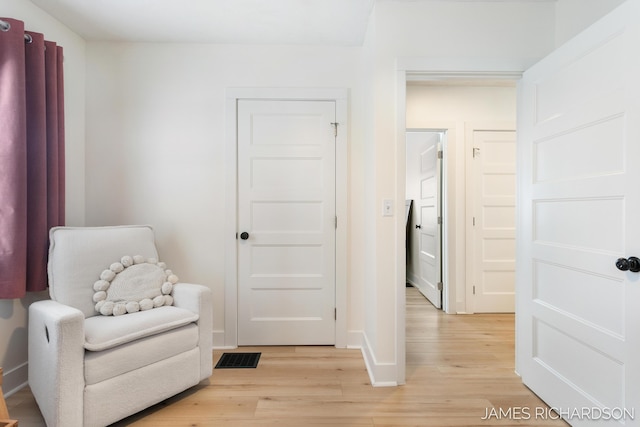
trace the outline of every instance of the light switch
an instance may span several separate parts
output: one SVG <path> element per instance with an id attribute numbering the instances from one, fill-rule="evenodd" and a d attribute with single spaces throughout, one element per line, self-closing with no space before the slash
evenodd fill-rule
<path id="1" fill-rule="evenodd" d="M 393 204 L 393 200 L 387 199 L 386 198 L 383 202 L 383 216 L 393 216 L 394 211 Z"/>

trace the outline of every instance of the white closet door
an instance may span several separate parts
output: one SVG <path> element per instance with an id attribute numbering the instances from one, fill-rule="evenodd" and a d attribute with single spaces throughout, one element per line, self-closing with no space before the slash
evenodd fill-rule
<path id="1" fill-rule="evenodd" d="M 238 345 L 288 345 L 335 344 L 335 141 L 334 126 L 336 110 L 334 101 L 240 100 L 238 104 L 238 315 Z"/>

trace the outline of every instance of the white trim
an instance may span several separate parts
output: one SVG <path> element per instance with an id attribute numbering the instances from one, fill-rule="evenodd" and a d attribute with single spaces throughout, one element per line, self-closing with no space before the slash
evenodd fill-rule
<path id="1" fill-rule="evenodd" d="M 437 80 L 454 81 L 458 79 L 476 79 L 480 81 L 490 79 L 516 80 L 520 78 L 525 70 L 537 60 L 528 58 L 498 59 L 479 58 L 475 59 L 463 58 L 435 58 L 413 57 L 403 57 L 396 60 L 397 71 L 404 71 L 406 75 L 406 81 Z"/>
<path id="2" fill-rule="evenodd" d="M 519 79 L 524 71 L 535 61 L 527 58 L 514 58 L 506 60 L 499 59 L 467 58 L 397 58 L 396 63 L 396 173 L 396 200 L 405 200 L 405 187 L 406 167 L 404 135 L 406 130 L 406 89 L 407 81 L 416 80 L 427 80 L 451 82 L 463 79 L 467 81 L 471 79 L 480 81 L 493 80 L 514 80 Z M 398 384 L 403 384 L 405 380 L 406 368 L 406 347 L 405 326 L 406 301 L 402 296 L 406 294 L 405 237 L 403 230 L 405 226 L 403 216 L 396 216 L 396 282 L 397 291 L 396 312 L 396 360 L 397 368 L 396 379 Z M 455 307 L 455 300 L 453 305 L 448 307 Z"/>
<path id="3" fill-rule="evenodd" d="M 5 398 L 10 396 L 17 392 L 28 385 L 28 362 L 24 362 L 16 367 L 3 372 L 3 393 Z"/>
<path id="4" fill-rule="evenodd" d="M 336 342 L 335 347 L 344 348 L 348 345 L 347 321 L 348 317 L 347 294 L 347 284 L 349 260 L 348 247 L 349 214 L 348 209 L 348 136 L 350 131 L 348 124 L 348 93 L 345 89 L 335 94 L 336 106 L 336 119 L 339 124 L 338 134 L 336 140 L 336 215 L 338 219 L 336 230 L 336 246 L 335 250 L 336 264 Z"/>
<path id="5" fill-rule="evenodd" d="M 347 239 L 349 225 L 348 208 L 348 89 L 335 88 L 228 88 L 226 92 L 226 163 L 227 167 L 226 200 L 227 208 L 224 238 L 225 242 L 225 323 L 222 335 L 218 333 L 214 342 L 221 348 L 237 348 L 237 254 L 236 250 L 237 214 L 237 100 L 242 99 L 321 100 L 332 100 L 336 102 L 336 120 L 340 123 L 336 143 L 336 214 L 338 218 L 338 225 L 336 231 L 336 307 L 337 313 L 335 337 L 335 346 L 339 348 L 347 348 L 347 280 L 348 262 Z"/>
<path id="6" fill-rule="evenodd" d="M 373 352 L 371 350 L 371 346 L 366 334 L 362 332 L 362 345 L 361 350 L 363 357 L 369 376 L 371 384 L 375 387 L 387 387 L 398 386 L 399 384 L 397 380 L 398 376 L 397 368 L 405 364 L 389 363 L 378 363 Z"/>
<path id="7" fill-rule="evenodd" d="M 225 348 L 225 341 L 224 343 L 225 335 L 225 331 L 223 330 L 214 330 L 212 333 L 212 340 L 213 346 L 212 346 L 214 349 Z"/>
<path id="8" fill-rule="evenodd" d="M 395 363 L 379 363 L 376 359 L 368 339 L 364 331 L 349 331 L 348 335 L 349 339 L 347 348 L 352 349 L 360 349 L 372 386 L 377 387 L 391 387 L 400 385 L 397 380 L 398 376 L 397 369 L 399 365 Z"/>
<path id="9" fill-rule="evenodd" d="M 347 346 L 348 349 L 362 349 L 363 345 L 363 336 L 364 332 L 362 330 L 358 330 L 356 331 L 348 331 Z"/>
<path id="10" fill-rule="evenodd" d="M 226 103 L 226 180 L 226 216 L 225 227 L 223 236 L 225 244 L 225 273 L 224 296 L 224 330 L 223 347 L 237 347 L 237 240 L 236 236 L 237 230 L 237 104 L 237 97 L 227 92 Z"/>
<path id="11" fill-rule="evenodd" d="M 395 215 L 396 254 L 396 307 L 395 311 L 396 317 L 395 323 L 397 327 L 395 339 L 396 353 L 395 365 L 397 370 L 394 374 L 393 380 L 397 385 L 405 384 L 406 370 L 406 244 L 406 226 L 404 215 Z M 406 200 L 406 81 L 405 71 L 398 71 L 396 77 L 396 90 L 397 98 L 405 100 L 402 108 L 397 108 L 396 113 L 396 164 L 402 164 L 402 174 L 397 168 L 396 185 L 394 197 L 400 207 L 400 201 Z M 382 374 L 379 369 L 375 369 L 376 378 L 379 382 Z M 388 383 L 388 380 L 381 380 Z"/>

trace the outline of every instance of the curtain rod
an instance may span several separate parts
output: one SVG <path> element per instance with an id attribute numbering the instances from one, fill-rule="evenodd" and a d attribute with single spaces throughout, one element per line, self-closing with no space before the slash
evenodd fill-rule
<path id="1" fill-rule="evenodd" d="M 0 30 L 6 32 L 10 30 L 11 26 L 12 25 L 8 22 L 4 21 L 0 19 Z M 33 40 L 30 34 L 24 34 L 24 38 L 27 43 L 32 43 Z"/>

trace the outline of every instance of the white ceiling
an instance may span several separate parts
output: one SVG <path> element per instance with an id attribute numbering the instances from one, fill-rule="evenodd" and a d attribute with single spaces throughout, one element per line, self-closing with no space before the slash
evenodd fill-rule
<path id="1" fill-rule="evenodd" d="M 36 5 L 66 25 L 87 40 L 115 41 L 213 43 L 334 45 L 349 46 L 358 46 L 362 44 L 368 20 L 375 0 L 30 0 Z"/>

